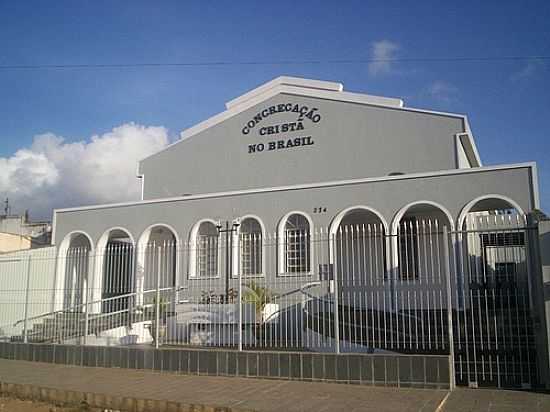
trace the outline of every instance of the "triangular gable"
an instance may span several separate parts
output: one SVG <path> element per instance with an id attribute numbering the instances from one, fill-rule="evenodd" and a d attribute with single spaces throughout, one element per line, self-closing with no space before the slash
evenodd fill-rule
<path id="1" fill-rule="evenodd" d="M 226 110 L 203 121 L 181 132 L 179 140 L 164 148 L 160 152 L 181 143 L 187 139 L 244 111 L 255 105 L 267 100 L 276 95 L 282 93 L 299 96 L 312 97 L 386 107 L 397 108 L 403 108 L 403 100 L 396 98 L 390 98 L 364 94 L 345 92 L 341 83 L 307 79 L 284 76 L 280 76 L 226 103 Z M 159 151 L 141 160 L 140 163 L 150 157 L 155 156 Z"/>

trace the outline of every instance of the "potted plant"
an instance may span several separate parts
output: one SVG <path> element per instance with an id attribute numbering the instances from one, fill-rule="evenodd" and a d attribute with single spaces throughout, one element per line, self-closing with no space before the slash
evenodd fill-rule
<path id="1" fill-rule="evenodd" d="M 265 323 L 267 320 L 265 317 L 265 308 L 267 304 L 273 303 L 277 299 L 278 295 L 266 287 L 260 285 L 254 281 L 250 281 L 244 285 L 247 289 L 243 294 L 243 302 L 254 305 L 255 311 L 255 317 L 256 321 L 254 325 L 254 332 L 257 340 L 261 340 L 264 338 L 266 330 Z"/>
<path id="2" fill-rule="evenodd" d="M 169 303 L 167 299 L 163 297 L 160 297 L 158 305 L 159 313 L 158 317 L 159 323 L 157 326 L 157 316 L 156 312 L 157 308 L 157 302 L 156 297 L 154 297 L 151 304 L 146 307 L 147 316 L 151 318 L 150 333 L 152 337 L 154 343 L 156 343 L 157 331 L 158 327 L 158 333 L 159 343 L 163 341 L 166 335 L 166 328 L 167 314 Z"/>

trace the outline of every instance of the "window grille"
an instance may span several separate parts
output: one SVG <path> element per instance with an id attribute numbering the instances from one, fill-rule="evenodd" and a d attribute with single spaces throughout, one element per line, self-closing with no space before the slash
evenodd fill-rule
<path id="1" fill-rule="evenodd" d="M 205 222 L 201 224 L 197 238 L 197 269 L 196 273 L 198 277 L 213 277 L 218 276 L 219 270 L 219 235 L 215 226 L 215 225 L 209 222 Z"/>
<path id="2" fill-rule="evenodd" d="M 285 272 L 290 274 L 301 273 L 306 273 L 310 271 L 310 230 L 309 223 L 305 217 L 301 215 L 296 214 L 289 217 L 285 225 L 284 253 L 285 259 Z"/>
<path id="3" fill-rule="evenodd" d="M 246 218 L 241 224 L 240 233 L 241 270 L 243 276 L 253 276 L 262 274 L 262 241 L 263 243 L 261 226 L 257 220 L 252 218 Z"/>

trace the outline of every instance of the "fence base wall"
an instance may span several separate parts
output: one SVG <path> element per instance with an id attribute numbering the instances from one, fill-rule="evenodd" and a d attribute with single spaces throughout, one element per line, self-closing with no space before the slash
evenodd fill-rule
<path id="1" fill-rule="evenodd" d="M 123 368 L 171 373 L 216 376 L 232 376 L 256 378 L 333 382 L 383 386 L 429 388 L 450 389 L 449 357 L 442 355 L 362 354 L 343 354 L 271 351 L 267 352 L 212 349 L 168 348 L 83 346 L 48 344 L 33 344 L 0 342 L 0 358 L 6 359 L 52 363 L 87 367 Z"/>

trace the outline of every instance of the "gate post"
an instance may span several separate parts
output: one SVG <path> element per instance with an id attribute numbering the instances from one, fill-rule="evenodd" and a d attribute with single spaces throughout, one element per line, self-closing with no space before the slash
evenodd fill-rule
<path id="1" fill-rule="evenodd" d="M 243 310 L 242 287 L 242 276 L 241 257 L 243 245 L 237 238 L 237 261 L 238 285 L 238 340 L 238 351 L 243 351 Z M 262 242 L 265 242 L 266 240 L 262 238 Z"/>
<path id="2" fill-rule="evenodd" d="M 157 249 L 158 256 L 157 257 L 158 261 L 156 289 L 155 310 L 155 319 L 156 323 L 155 334 L 155 348 L 158 349 L 159 347 L 159 340 L 160 318 L 160 284 L 161 262 L 161 249 L 159 246 Z"/>
<path id="3" fill-rule="evenodd" d="M 450 390 L 454 389 L 456 385 L 456 378 L 454 368 L 455 359 L 454 352 L 453 321 L 452 295 L 451 282 L 450 257 L 449 252 L 449 245 L 453 245 L 453 239 L 452 232 L 448 232 L 447 227 L 443 225 L 443 243 L 446 280 L 447 306 L 448 328 L 449 359 L 449 380 Z M 452 249 L 454 254 L 454 246 Z"/>
<path id="4" fill-rule="evenodd" d="M 546 219 L 537 220 L 536 216 L 530 213 L 527 217 L 526 240 L 527 258 L 529 267 L 531 270 L 529 274 L 532 278 L 530 283 L 533 302 L 533 314 L 534 318 L 536 350 L 538 360 L 537 364 L 540 365 L 539 374 L 540 384 L 547 389 L 550 388 L 550 348 L 549 344 L 550 340 L 550 220 Z"/>
<path id="5" fill-rule="evenodd" d="M 337 263 L 335 259 L 335 251 L 336 245 L 334 242 L 335 236 L 329 232 L 329 242 L 333 243 L 331 249 L 333 254 L 332 259 L 333 264 L 332 275 L 333 307 L 334 336 L 335 346 L 335 353 L 340 354 L 340 341 L 339 318 L 339 294 L 337 276 Z"/>
<path id="6" fill-rule="evenodd" d="M 30 251 L 27 260 L 27 268 L 26 281 L 25 298 L 24 315 L 23 338 L 24 343 L 28 343 L 28 311 L 30 288 L 31 266 L 31 256 Z"/>
<path id="7" fill-rule="evenodd" d="M 86 276 L 85 305 L 82 307 L 85 312 L 83 345 L 87 345 L 87 337 L 89 333 L 89 313 L 91 309 L 90 307 L 91 293 L 91 289 L 93 285 L 93 277 L 95 276 L 94 267 L 95 260 L 94 255 L 90 249 L 86 253 L 86 261 L 87 267 Z"/>

